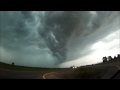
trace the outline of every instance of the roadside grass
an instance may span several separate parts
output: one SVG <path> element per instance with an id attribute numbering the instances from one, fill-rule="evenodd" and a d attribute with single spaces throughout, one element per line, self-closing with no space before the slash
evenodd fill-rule
<path id="1" fill-rule="evenodd" d="M 112 63 L 116 63 L 116 62 L 120 61 L 120 57 L 119 59 L 113 60 L 108 62 L 102 63 L 91 65 L 90 65 L 79 67 L 78 68 L 73 70 L 73 72 L 69 74 L 68 72 L 68 74 L 64 74 L 64 77 L 67 79 L 94 79 L 92 78 L 96 79 L 99 79 L 101 74 L 101 72 L 105 71 L 105 65 L 106 67 L 109 63 L 109 66 L 111 64 L 112 66 Z M 17 71 L 53 71 L 53 72 L 57 70 L 60 71 L 62 71 L 69 68 L 53 68 L 39 67 L 31 67 L 21 66 L 8 64 L 0 62 L 0 69 L 12 70 Z M 120 65 L 119 62 L 118 65 Z"/>
<path id="2" fill-rule="evenodd" d="M 119 64 L 120 66 L 119 60 L 120 62 L 120 58 L 113 60 L 103 63 L 100 63 L 96 64 L 83 66 L 79 67 L 76 69 L 74 69 L 72 73 L 68 74 L 64 74 L 64 78 L 67 79 L 99 79 L 104 75 L 107 70 L 108 67 L 112 66 L 116 66 L 116 62 L 118 66 Z"/>
<path id="3" fill-rule="evenodd" d="M 89 67 L 80 67 L 76 69 L 72 72 L 73 73 L 67 74 L 64 75 L 65 79 L 99 79 L 101 76 L 100 77 L 101 73 L 101 71 L 102 70 L 91 67 L 87 68 Z"/>
<path id="4" fill-rule="evenodd" d="M 0 69 L 12 70 L 19 71 L 47 71 L 51 70 L 49 71 L 54 70 L 59 70 L 61 68 L 53 68 L 39 67 L 28 67 L 22 66 L 12 65 L 0 62 Z"/>

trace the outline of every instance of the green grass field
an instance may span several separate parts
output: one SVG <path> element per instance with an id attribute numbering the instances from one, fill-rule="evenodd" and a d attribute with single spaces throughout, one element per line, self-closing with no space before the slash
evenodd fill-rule
<path id="1" fill-rule="evenodd" d="M 100 79 L 102 75 L 106 72 L 107 68 L 106 67 L 116 66 L 120 66 L 120 58 L 115 60 L 114 60 L 103 63 L 101 63 L 94 65 L 88 65 L 80 67 L 79 66 L 76 70 L 75 68 L 73 72 L 69 74 L 65 74 L 64 77 L 67 79 Z"/>
<path id="2" fill-rule="evenodd" d="M 117 59 L 115 60 L 103 63 L 101 63 L 94 65 L 89 65 L 78 67 L 77 69 L 73 69 L 71 73 L 67 73 L 63 74 L 65 79 L 100 79 L 100 78 L 103 74 L 104 73 L 105 73 L 107 69 L 106 67 L 115 66 L 120 66 L 120 59 Z M 47 72 L 52 71 L 60 71 L 64 72 L 63 69 L 65 68 L 49 68 L 35 67 L 30 67 L 20 66 L 12 65 L 0 62 L 0 69 L 14 70 L 17 71 L 49 71 Z M 66 69 L 69 70 L 69 68 Z"/>
<path id="3" fill-rule="evenodd" d="M 0 62 L 0 69 L 14 70 L 17 71 L 40 71 L 53 70 L 54 69 L 54 70 L 58 69 L 59 71 L 60 68 L 49 68 L 35 67 L 30 67 L 22 66 L 12 65 Z"/>
<path id="4" fill-rule="evenodd" d="M 100 78 L 101 70 L 100 69 L 92 68 L 85 67 L 81 67 L 76 69 L 72 72 L 73 73 L 67 74 L 64 75 L 66 79 L 99 79 Z"/>

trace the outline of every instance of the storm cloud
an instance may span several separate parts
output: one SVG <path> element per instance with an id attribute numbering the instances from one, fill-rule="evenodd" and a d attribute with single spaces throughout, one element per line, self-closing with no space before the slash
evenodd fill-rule
<path id="1" fill-rule="evenodd" d="M 103 43 L 110 43 L 111 39 L 112 40 L 118 39 L 113 43 L 117 43 L 109 47 L 108 49 L 112 49 L 114 47 L 120 48 L 118 47 L 118 43 L 120 26 L 119 20 L 120 16 L 119 11 L 1 11 L 0 14 L 0 53 L 1 57 L 0 61 L 4 62 L 9 63 L 15 62 L 15 64 L 20 65 L 36 67 L 57 67 L 58 65 L 67 61 L 75 60 L 86 57 L 92 53 L 97 51 L 100 47 L 94 48 L 95 44 L 97 45 Z M 114 33 L 114 35 L 110 36 L 112 33 Z"/>

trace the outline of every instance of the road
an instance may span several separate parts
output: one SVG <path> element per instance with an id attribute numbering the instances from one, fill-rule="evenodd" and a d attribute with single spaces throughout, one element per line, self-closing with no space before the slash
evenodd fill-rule
<path id="1" fill-rule="evenodd" d="M 47 73 L 45 72 L 40 71 L 42 72 L 39 71 L 14 71 L 10 70 L 0 69 L 0 79 L 43 79 L 43 77 L 42 77 L 44 73 Z"/>
<path id="2" fill-rule="evenodd" d="M 120 69 L 119 71 L 115 76 L 115 77 L 111 79 L 120 79 Z"/>
<path id="3" fill-rule="evenodd" d="M 51 73 L 47 73 L 43 75 L 43 79 L 65 79 L 63 78 L 62 77 L 59 73 L 55 72 L 49 72 Z"/>
<path id="4" fill-rule="evenodd" d="M 52 72 L 46 73 L 43 75 L 43 79 L 64 79 L 64 78 L 63 74 L 67 74 L 73 72 L 71 71 L 75 71 L 73 69 L 69 68 L 65 69 L 60 69 L 62 70 Z"/>
<path id="5" fill-rule="evenodd" d="M 67 73 L 67 74 L 73 71 L 72 69 L 67 69 L 63 70 L 65 69 L 62 70 L 62 69 L 59 71 L 57 71 L 57 70 L 53 72 L 54 71 L 48 71 L 50 72 L 46 71 L 14 71 L 10 70 L 0 69 L 0 79 L 64 79 L 63 74 Z M 111 66 L 113 67 L 109 67 L 108 69 L 102 77 L 101 79 L 120 79 L 120 67 L 118 66 Z"/>
<path id="6" fill-rule="evenodd" d="M 106 67 L 106 71 L 105 74 L 100 78 L 103 79 L 115 79 L 117 77 L 117 79 L 120 79 L 120 77 L 116 76 L 118 75 L 118 73 L 120 70 L 118 67 L 120 66 L 111 66 L 107 68 Z"/>
<path id="7" fill-rule="evenodd" d="M 118 70 L 111 78 L 112 79 L 120 79 L 120 66 L 117 66 Z"/>
<path id="8" fill-rule="evenodd" d="M 62 69 L 58 71 L 56 70 L 52 71 L 54 70 L 48 71 L 14 71 L 10 70 L 0 69 L 0 79 L 64 79 L 62 76 L 62 74 L 71 72 L 73 70 L 71 69 Z"/>
<path id="9" fill-rule="evenodd" d="M 47 71 L 14 71 L 10 70 L 0 69 L 0 79 L 64 79 L 63 74 L 67 73 L 67 74 L 73 71 L 74 70 L 69 68 L 67 69 L 52 70 L 50 71 L 51 70 Z M 103 69 L 103 74 L 101 78 L 102 79 L 120 79 L 120 61 L 116 62 L 115 62 L 107 64 L 96 65 L 90 66 L 86 66 L 88 67 L 92 67 L 99 68 Z"/>

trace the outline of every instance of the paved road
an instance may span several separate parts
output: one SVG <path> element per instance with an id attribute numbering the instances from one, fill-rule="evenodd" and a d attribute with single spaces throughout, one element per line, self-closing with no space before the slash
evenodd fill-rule
<path id="1" fill-rule="evenodd" d="M 117 66 L 118 70 L 113 76 L 111 79 L 120 79 L 120 66 Z"/>
<path id="2" fill-rule="evenodd" d="M 72 69 L 62 69 L 58 71 L 58 70 L 44 71 L 14 71 L 10 70 L 0 69 L 0 79 L 63 79 L 62 74 L 64 73 L 68 73 L 72 71 Z"/>
<path id="3" fill-rule="evenodd" d="M 43 79 L 65 79 L 64 76 L 64 74 L 66 74 L 70 73 L 74 71 L 74 69 L 68 68 L 64 69 L 60 69 L 59 71 L 57 71 L 46 73 L 43 75 Z"/>
<path id="4" fill-rule="evenodd" d="M 56 70 L 52 71 L 54 70 L 48 71 L 14 71 L 10 70 L 0 69 L 0 79 L 64 79 L 62 75 L 66 73 L 69 73 L 73 71 L 73 70 L 69 68 L 70 69 L 61 69 L 58 71 Z M 108 64 L 99 65 L 89 66 L 92 67 L 99 68 L 103 68 L 105 72 L 104 73 L 102 76 L 104 76 L 100 79 L 111 79 L 111 77 L 116 76 L 112 79 L 120 79 L 120 72 L 118 72 L 120 69 L 120 61 L 118 62 L 116 62 Z M 88 65 L 87 67 L 89 67 Z"/>
<path id="5" fill-rule="evenodd" d="M 106 70 L 106 71 L 101 78 L 102 79 L 120 79 L 120 67 L 118 66 L 109 66 L 111 67 L 107 67 Z M 64 79 L 63 75 L 62 77 L 62 72 L 51 72 L 47 73 L 43 75 L 43 79 Z M 69 71 L 70 71 L 70 70 L 69 69 Z M 64 71 L 64 73 L 65 73 L 65 72 Z"/>
<path id="6" fill-rule="evenodd" d="M 49 72 L 51 73 L 47 73 L 43 75 L 43 79 L 63 79 L 59 73 L 55 72 Z"/>
<path id="7" fill-rule="evenodd" d="M 112 79 L 120 79 L 120 69 L 118 72 Z"/>
<path id="8" fill-rule="evenodd" d="M 107 68 L 106 69 L 106 70 L 105 74 L 100 78 L 103 79 L 115 79 L 112 77 L 116 77 L 116 74 L 119 70 L 118 66 L 111 66 Z M 120 77 L 119 78 L 120 80 Z"/>
<path id="9" fill-rule="evenodd" d="M 8 70 L 0 69 L 0 79 L 43 79 L 43 77 L 42 77 L 44 73 L 47 73 L 45 72 L 40 71 L 42 72 L 39 71 L 16 71 Z"/>

